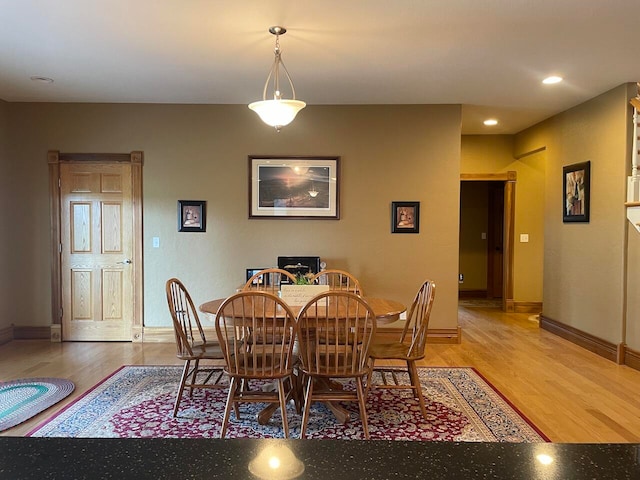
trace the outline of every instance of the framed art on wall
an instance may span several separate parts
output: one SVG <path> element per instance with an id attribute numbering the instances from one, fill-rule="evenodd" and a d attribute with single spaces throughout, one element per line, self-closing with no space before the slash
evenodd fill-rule
<path id="1" fill-rule="evenodd" d="M 259 277 L 253 280 L 252 284 L 257 286 L 261 285 L 265 286 L 269 284 L 269 275 L 267 274 Z M 252 276 L 267 268 L 266 266 L 262 268 L 252 268 L 246 269 L 246 278 L 245 282 L 249 280 Z"/>
<path id="2" fill-rule="evenodd" d="M 203 201 L 178 200 L 178 232 L 206 232 L 206 202 Z"/>
<path id="3" fill-rule="evenodd" d="M 414 202 L 392 202 L 391 223 L 391 233 L 419 233 L 419 216 L 420 202 L 412 201 Z"/>
<path id="4" fill-rule="evenodd" d="M 249 156 L 248 174 L 249 186 L 249 218 L 328 219 L 339 219 L 339 157 L 299 156 Z"/>
<path id="5" fill-rule="evenodd" d="M 590 161 L 563 166 L 563 222 L 589 222 L 590 206 Z"/>

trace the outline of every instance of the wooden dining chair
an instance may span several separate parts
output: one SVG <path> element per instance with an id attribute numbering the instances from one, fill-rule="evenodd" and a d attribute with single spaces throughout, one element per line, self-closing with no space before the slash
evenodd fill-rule
<path id="1" fill-rule="evenodd" d="M 278 403 L 281 412 L 284 435 L 288 439 L 288 423 L 286 411 L 286 402 L 293 396 L 291 376 L 293 369 L 292 354 L 296 333 L 295 315 L 287 304 L 276 296 L 265 292 L 252 290 L 240 292 L 226 299 L 220 306 L 216 315 L 215 326 L 226 364 L 225 372 L 230 378 L 229 391 L 219 438 L 225 438 L 232 406 L 238 419 L 240 414 L 238 403 Z M 277 387 L 275 392 L 268 389 L 252 388 L 251 381 L 273 381 Z"/>
<path id="2" fill-rule="evenodd" d="M 176 278 L 172 278 L 167 281 L 165 286 L 168 305 L 173 323 L 178 358 L 184 361 L 184 365 L 176 398 L 173 411 L 173 417 L 176 417 L 185 388 L 192 394 L 194 389 L 225 388 L 226 385 L 219 383 L 223 373 L 222 361 L 224 358 L 219 343 L 215 340 L 210 340 L 206 337 L 190 294 L 181 281 Z M 201 361 L 214 361 L 204 365 Z M 215 365 L 216 361 L 221 365 Z M 215 379 L 211 381 L 215 374 Z"/>
<path id="3" fill-rule="evenodd" d="M 369 438 L 366 408 L 364 381 L 370 373 L 370 365 L 368 351 L 376 330 L 375 314 L 363 298 L 353 293 L 339 290 L 331 290 L 315 297 L 303 307 L 297 317 L 299 353 L 305 391 L 303 415 L 300 438 L 305 438 L 312 403 L 317 401 L 328 402 L 358 402 L 365 438 Z M 342 389 L 338 381 L 354 379 L 356 390 Z"/>
<path id="4" fill-rule="evenodd" d="M 263 291 L 278 295 L 279 290 L 282 283 L 287 282 L 294 285 L 296 281 L 296 276 L 285 270 L 276 268 L 268 268 L 258 272 L 248 279 L 242 290 L 245 291 L 258 288 Z"/>
<path id="5" fill-rule="evenodd" d="M 416 294 L 409 311 L 405 325 L 398 341 L 389 343 L 374 343 L 369 350 L 369 355 L 374 365 L 372 372 L 379 372 L 382 378 L 382 384 L 372 385 L 372 374 L 370 374 L 367 384 L 367 388 L 411 389 L 418 400 L 424 419 L 428 417 L 417 369 L 416 362 L 425 357 L 425 352 L 429 320 L 435 294 L 435 282 L 426 279 Z M 398 382 L 397 369 L 378 367 L 374 366 L 377 360 L 402 360 L 406 362 L 410 385 Z M 387 383 L 386 373 L 391 374 L 393 382 Z"/>
<path id="6" fill-rule="evenodd" d="M 329 285 L 331 290 L 342 290 L 351 292 L 361 296 L 363 296 L 361 285 L 357 278 L 350 273 L 342 270 L 334 269 L 328 269 L 319 272 L 312 277 L 310 281 L 312 283 Z"/>

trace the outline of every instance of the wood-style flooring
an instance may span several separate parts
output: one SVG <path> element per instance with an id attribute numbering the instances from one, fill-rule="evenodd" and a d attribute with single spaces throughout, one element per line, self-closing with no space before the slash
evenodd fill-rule
<path id="1" fill-rule="evenodd" d="M 431 366 L 473 366 L 512 403 L 554 442 L 581 443 L 611 443 L 640 442 L 640 371 L 618 365 L 539 328 L 535 318 L 528 314 L 504 313 L 495 308 L 473 307 L 459 307 L 459 322 L 463 330 L 462 344 L 428 344 L 426 358 L 421 364 Z M 141 364 L 179 364 L 172 343 L 100 343 L 96 342 L 52 343 L 45 341 L 19 340 L 0 346 L 0 381 L 28 377 L 65 377 L 76 383 L 76 390 L 67 399 L 23 424 L 2 432 L 0 436 L 22 436 L 122 365 Z"/>

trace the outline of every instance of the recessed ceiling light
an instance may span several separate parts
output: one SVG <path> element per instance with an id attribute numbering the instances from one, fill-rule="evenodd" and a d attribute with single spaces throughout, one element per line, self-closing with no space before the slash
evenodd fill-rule
<path id="1" fill-rule="evenodd" d="M 563 78 L 559 76 L 549 76 L 542 81 L 543 84 L 554 84 L 562 82 Z"/>
<path id="2" fill-rule="evenodd" d="M 31 76 L 30 79 L 31 80 L 34 82 L 38 83 L 42 83 L 49 84 L 54 82 L 55 81 L 51 78 L 42 76 Z"/>
<path id="3" fill-rule="evenodd" d="M 498 120 L 494 119 L 488 119 L 483 122 L 485 126 L 494 126 L 498 124 Z"/>

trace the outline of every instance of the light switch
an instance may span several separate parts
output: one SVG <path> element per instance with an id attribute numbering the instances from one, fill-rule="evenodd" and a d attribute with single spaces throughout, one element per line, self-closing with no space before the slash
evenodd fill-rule
<path id="1" fill-rule="evenodd" d="M 481 234 L 481 238 L 482 240 L 486 240 L 487 238 L 487 234 L 486 232 L 482 232 Z"/>
<path id="2" fill-rule="evenodd" d="M 525 243 L 529 242 L 529 235 L 527 234 L 520 234 L 520 241 L 521 243 Z"/>
<path id="3" fill-rule="evenodd" d="M 159 248 L 160 240 L 159 242 L 159 237 L 153 237 L 152 241 L 153 247 L 154 248 Z"/>

